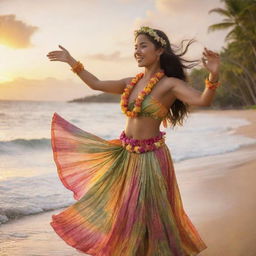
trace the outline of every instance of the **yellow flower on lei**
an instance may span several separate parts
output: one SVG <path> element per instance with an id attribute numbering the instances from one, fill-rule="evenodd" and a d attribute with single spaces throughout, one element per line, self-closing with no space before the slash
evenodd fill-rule
<path id="1" fill-rule="evenodd" d="M 136 106 L 134 109 L 135 112 L 140 112 L 141 111 L 141 107 Z"/>
<path id="2" fill-rule="evenodd" d="M 134 149 L 134 150 L 136 153 L 140 153 L 139 149 L 141 148 L 139 146 L 135 146 Z"/>
<path id="3" fill-rule="evenodd" d="M 126 148 L 129 152 L 132 148 L 132 147 L 129 143 L 126 147 Z"/>

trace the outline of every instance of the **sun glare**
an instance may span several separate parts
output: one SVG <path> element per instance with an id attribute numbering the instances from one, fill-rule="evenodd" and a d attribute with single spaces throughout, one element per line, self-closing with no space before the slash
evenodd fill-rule
<path id="1" fill-rule="evenodd" d="M 13 79 L 9 77 L 2 75 L 0 75 L 0 84 L 3 83 L 9 82 L 13 81 Z"/>

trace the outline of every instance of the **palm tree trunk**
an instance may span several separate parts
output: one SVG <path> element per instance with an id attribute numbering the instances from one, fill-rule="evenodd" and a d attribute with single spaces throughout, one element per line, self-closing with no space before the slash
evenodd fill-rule
<path id="1" fill-rule="evenodd" d="M 245 78 L 244 80 L 245 84 L 248 90 L 253 101 L 253 104 L 256 104 L 256 94 L 254 86 L 255 82 L 254 78 L 251 76 L 250 72 L 245 66 L 241 64 L 237 61 L 233 59 L 228 57 L 225 57 L 223 58 L 230 62 L 242 68 L 245 73 L 246 80 Z"/>
<path id="2" fill-rule="evenodd" d="M 248 101 L 248 97 L 245 93 L 245 91 L 241 88 L 242 87 L 238 85 L 238 88 L 237 86 L 239 93 L 240 94 L 235 93 L 235 94 L 232 92 L 234 95 L 236 97 L 240 99 L 241 99 L 245 106 L 246 105 L 251 105 L 251 102 Z M 238 74 L 234 73 L 234 75 L 239 82 L 240 80 L 240 84 L 241 83 L 245 82 L 243 80 Z"/>
<path id="3" fill-rule="evenodd" d="M 241 75 L 242 79 L 243 77 L 244 83 L 246 86 L 249 92 L 250 97 L 252 101 L 252 104 L 256 104 L 256 97 L 252 91 L 252 87 L 246 76 L 247 75 Z"/>

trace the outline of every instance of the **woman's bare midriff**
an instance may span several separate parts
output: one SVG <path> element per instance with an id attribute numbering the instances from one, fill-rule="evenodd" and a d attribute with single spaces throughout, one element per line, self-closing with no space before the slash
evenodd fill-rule
<path id="1" fill-rule="evenodd" d="M 160 130 L 159 129 L 161 122 L 161 120 L 157 120 L 149 117 L 138 117 L 134 118 L 127 118 L 125 133 L 128 137 L 141 140 L 142 139 L 148 139 L 159 135 Z"/>

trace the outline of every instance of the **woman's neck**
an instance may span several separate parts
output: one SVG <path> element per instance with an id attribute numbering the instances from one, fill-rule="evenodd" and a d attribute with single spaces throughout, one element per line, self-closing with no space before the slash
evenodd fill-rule
<path id="1" fill-rule="evenodd" d="M 164 70 L 160 68 L 160 65 L 154 65 L 156 66 L 146 67 L 145 66 L 144 73 L 144 77 L 142 77 L 146 80 L 149 80 L 154 74 L 158 72 L 162 71 Z"/>

